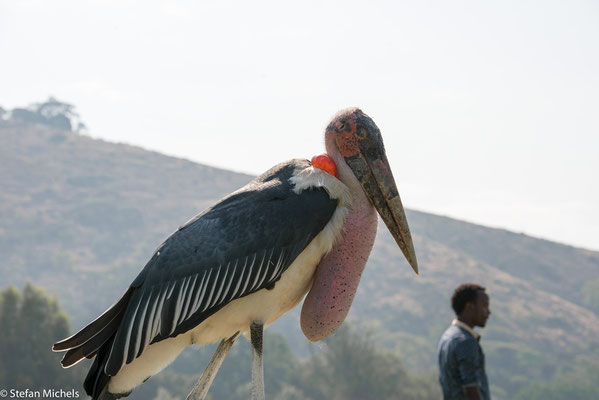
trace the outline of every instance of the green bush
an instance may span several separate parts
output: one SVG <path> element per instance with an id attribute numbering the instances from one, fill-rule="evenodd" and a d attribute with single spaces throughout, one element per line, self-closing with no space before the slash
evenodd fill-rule
<path id="1" fill-rule="evenodd" d="M 72 369 L 64 370 L 59 363 L 61 355 L 51 352 L 52 343 L 69 335 L 69 326 L 67 318 L 53 298 L 48 297 L 42 289 L 26 284 L 22 292 L 12 286 L 0 292 L 0 351 L 0 387 L 21 390 L 40 390 L 53 388 L 67 390 L 74 389 L 82 392 L 82 380 L 81 369 L 76 370 Z"/>

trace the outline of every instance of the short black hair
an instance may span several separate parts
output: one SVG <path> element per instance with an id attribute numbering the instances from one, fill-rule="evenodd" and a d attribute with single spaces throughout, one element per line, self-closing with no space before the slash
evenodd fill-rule
<path id="1" fill-rule="evenodd" d="M 480 291 L 484 292 L 486 288 L 474 283 L 464 283 L 457 287 L 454 292 L 451 299 L 451 305 L 456 315 L 459 315 L 464 309 L 467 303 L 475 301 L 477 295 Z"/>

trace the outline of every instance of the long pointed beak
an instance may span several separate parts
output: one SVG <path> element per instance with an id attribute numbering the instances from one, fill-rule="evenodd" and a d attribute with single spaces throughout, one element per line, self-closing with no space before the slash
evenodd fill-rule
<path id="1" fill-rule="evenodd" d="M 393 175 L 381 142 L 379 148 L 374 149 L 365 149 L 344 159 L 353 171 L 365 192 L 375 207 L 414 271 L 418 274 L 418 265 L 411 235 L 404 210 Z"/>

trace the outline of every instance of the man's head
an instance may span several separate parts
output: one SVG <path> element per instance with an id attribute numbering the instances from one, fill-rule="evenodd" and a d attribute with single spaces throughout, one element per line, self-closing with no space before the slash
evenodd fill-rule
<path id="1" fill-rule="evenodd" d="M 456 288 L 451 299 L 451 304 L 454 311 L 460 320 L 473 327 L 476 326 L 484 327 L 491 312 L 489 308 L 489 297 L 485 292 L 485 288 L 479 285 L 471 283 L 465 283 Z"/>

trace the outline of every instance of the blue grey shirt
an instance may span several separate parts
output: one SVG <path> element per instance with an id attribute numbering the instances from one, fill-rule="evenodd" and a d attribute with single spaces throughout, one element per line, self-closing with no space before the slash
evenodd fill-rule
<path id="1" fill-rule="evenodd" d="M 485 364 L 484 355 L 478 341 L 479 337 L 473 330 L 468 327 L 461 327 L 462 323 L 458 321 L 454 321 L 454 323 L 445 331 L 440 340 L 438 348 L 439 380 L 442 388 L 444 400 L 450 400 L 465 399 L 464 387 L 473 386 L 478 386 L 481 394 L 483 400 L 490 400 L 490 395 L 487 378 L 485 371 Z"/>

